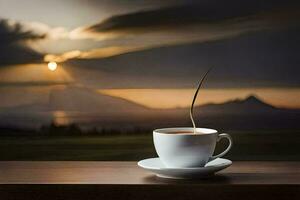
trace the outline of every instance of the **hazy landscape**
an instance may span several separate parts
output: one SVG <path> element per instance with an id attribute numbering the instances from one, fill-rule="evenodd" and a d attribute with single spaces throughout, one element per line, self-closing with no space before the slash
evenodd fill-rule
<path id="1" fill-rule="evenodd" d="M 38 128 L 31 127 L 23 128 L 12 126 L 2 126 L 1 130 L 0 151 L 0 160 L 135 160 L 156 156 L 152 141 L 152 130 L 156 128 L 180 126 L 192 126 L 188 114 L 188 108 L 168 109 L 149 109 L 121 99 L 113 99 L 111 108 L 124 108 L 122 115 L 109 109 L 103 111 L 100 104 L 102 95 L 97 94 L 96 104 L 90 104 L 94 101 L 91 97 L 87 108 L 83 107 L 81 112 L 66 114 L 53 119 L 52 124 L 45 124 Z M 300 112 L 296 109 L 281 109 L 268 105 L 253 95 L 241 100 L 235 100 L 220 104 L 209 104 L 195 107 L 197 123 L 202 127 L 216 128 L 221 132 L 230 133 L 234 140 L 234 148 L 226 157 L 236 160 L 300 160 Z M 58 109 L 65 109 L 62 104 L 55 104 L 53 100 L 51 105 L 39 106 L 34 107 L 36 112 L 36 117 L 32 122 L 36 125 L 43 122 L 38 120 L 41 113 L 51 112 L 52 106 L 62 106 Z M 33 114 L 33 105 L 28 105 L 18 109 L 24 114 L 28 108 L 29 114 Z M 19 119 L 13 116 L 18 113 L 10 113 L 6 110 L 6 119 Z M 216 151 L 220 151 L 227 145 L 221 142 Z M 92 114 L 88 107 L 94 108 Z M 74 106 L 78 107 L 75 100 Z M 7 117 L 8 112 L 12 117 Z M 31 117 L 25 116 L 27 120 Z M 14 125 L 19 122 L 15 120 Z M 126 113 L 126 108 L 130 108 Z"/>
<path id="2" fill-rule="evenodd" d="M 155 155 L 151 136 L 154 128 L 192 126 L 189 116 L 189 107 L 198 82 L 207 70 L 212 68 L 195 103 L 195 122 L 198 127 L 207 127 L 231 134 L 234 140 L 234 146 L 228 157 L 235 160 L 300 160 L 300 77 L 299 59 L 300 45 L 300 2 L 292 0 L 281 1 L 269 0 L 234 0 L 220 1 L 168 0 L 164 1 L 146 0 L 141 1 L 99 0 L 68 0 L 36 1 L 0 0 L 0 160 L 137 160 Z M 222 142 L 218 150 L 223 148 Z"/>
<path id="3" fill-rule="evenodd" d="M 42 125 L 46 125 L 53 122 L 57 125 L 63 125 L 76 124 L 84 128 L 114 129 L 126 131 L 135 128 L 148 129 L 152 129 L 160 127 L 179 126 L 190 126 L 191 124 L 189 117 L 189 107 L 183 108 L 161 109 L 152 109 L 121 98 L 112 97 L 81 88 L 71 87 L 65 89 L 51 92 L 48 104 L 31 104 L 8 108 L 4 109 L 0 109 L 0 124 L 4 127 L 17 127 L 33 129 L 39 129 Z M 195 113 L 198 125 L 202 127 L 212 127 L 225 130 L 231 129 L 244 130 L 256 129 L 261 130 L 296 129 L 300 128 L 298 121 L 300 116 L 300 109 L 295 109 L 277 108 L 266 103 L 255 96 L 251 95 L 243 99 L 238 99 L 229 101 L 219 104 L 207 104 L 195 107 Z"/>

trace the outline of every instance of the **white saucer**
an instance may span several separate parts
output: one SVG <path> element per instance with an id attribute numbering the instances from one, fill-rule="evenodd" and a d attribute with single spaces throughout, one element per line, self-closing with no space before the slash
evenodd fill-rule
<path id="1" fill-rule="evenodd" d="M 165 178 L 180 179 L 194 179 L 207 177 L 212 175 L 215 173 L 228 167 L 232 164 L 232 161 L 228 160 L 229 159 L 219 158 L 215 159 L 207 163 L 204 167 L 186 168 L 168 168 L 164 166 L 158 157 L 156 158 L 151 158 L 142 160 L 138 162 L 138 166 L 139 166 L 144 169 L 150 171 L 154 173 L 159 177 Z"/>

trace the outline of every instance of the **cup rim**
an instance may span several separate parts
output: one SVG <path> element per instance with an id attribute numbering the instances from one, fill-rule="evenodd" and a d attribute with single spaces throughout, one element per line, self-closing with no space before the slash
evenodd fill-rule
<path id="1" fill-rule="evenodd" d="M 194 136 L 205 135 L 214 134 L 218 133 L 218 131 L 214 129 L 208 128 L 196 128 L 196 134 L 194 134 L 193 130 L 195 129 L 192 127 L 174 127 L 170 128 L 162 128 L 153 130 L 154 135 L 155 134 L 170 135 L 189 135 Z M 176 131 L 186 131 L 189 133 L 177 133 L 175 134 Z M 175 133 L 172 133 L 173 132 Z"/>

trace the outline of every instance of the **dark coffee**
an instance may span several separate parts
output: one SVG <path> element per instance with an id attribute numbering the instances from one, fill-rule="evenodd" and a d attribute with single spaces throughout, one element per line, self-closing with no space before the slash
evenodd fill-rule
<path id="1" fill-rule="evenodd" d="M 171 132 L 166 133 L 169 134 L 190 134 L 195 132 L 189 131 L 173 131 Z M 196 134 L 200 134 L 202 133 L 196 132 Z"/>

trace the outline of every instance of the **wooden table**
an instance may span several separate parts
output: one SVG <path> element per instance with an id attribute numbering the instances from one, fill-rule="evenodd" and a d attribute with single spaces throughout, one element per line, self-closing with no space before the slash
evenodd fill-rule
<path id="1" fill-rule="evenodd" d="M 182 180 L 161 179 L 146 171 L 137 167 L 136 162 L 79 162 L 61 161 L 33 162 L 10 161 L 8 162 L 0 162 L 0 199 L 70 199 L 74 200 L 79 199 L 137 199 L 141 200 L 146 199 L 193 199 L 193 200 L 202 198 L 211 199 L 240 199 L 244 200 L 251 199 L 278 199 L 300 199 L 300 162 L 245 162 L 235 161 L 232 166 L 221 172 L 212 178 L 203 180 L 192 181 Z"/>

